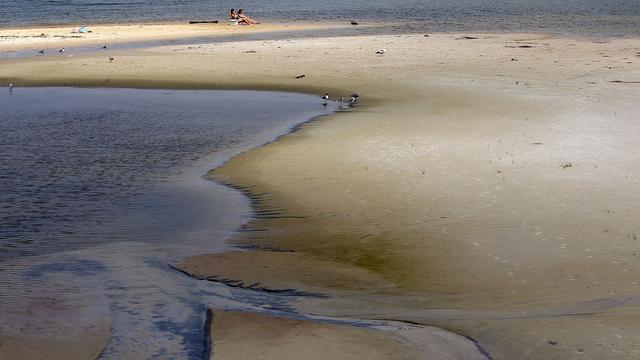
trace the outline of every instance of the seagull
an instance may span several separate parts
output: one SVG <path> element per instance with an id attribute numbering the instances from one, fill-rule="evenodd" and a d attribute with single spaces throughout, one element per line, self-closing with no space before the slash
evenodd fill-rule
<path id="1" fill-rule="evenodd" d="M 109 57 L 109 62 L 111 63 L 116 59 L 114 57 Z"/>
<path id="2" fill-rule="evenodd" d="M 46 50 L 47 49 L 43 49 L 37 52 L 40 54 L 45 54 Z"/>
<path id="3" fill-rule="evenodd" d="M 359 97 L 359 95 L 355 93 L 351 95 L 350 96 L 349 104 L 354 104 L 357 100 Z"/>
<path id="4" fill-rule="evenodd" d="M 106 49 L 104 50 L 108 49 L 109 45 L 108 44 L 104 44 L 106 45 L 102 46 L 102 49 Z"/>
<path id="5" fill-rule="evenodd" d="M 60 54 L 64 53 L 65 49 L 63 48 L 62 47 L 59 51 Z"/>
<path id="6" fill-rule="evenodd" d="M 376 51 L 376 54 L 380 55 L 384 55 L 386 53 L 386 49 L 380 49 Z"/>
<path id="7" fill-rule="evenodd" d="M 327 106 L 327 103 L 329 99 L 329 94 L 327 93 L 323 96 L 322 97 L 323 101 L 324 99 L 323 105 L 326 106 Z"/>
<path id="8" fill-rule="evenodd" d="M 9 85 L 9 92 L 12 93 L 14 89 L 14 85 L 15 84 L 11 83 Z"/>

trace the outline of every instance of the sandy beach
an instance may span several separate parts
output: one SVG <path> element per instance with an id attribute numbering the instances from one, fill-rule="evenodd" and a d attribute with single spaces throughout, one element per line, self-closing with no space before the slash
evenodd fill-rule
<path id="1" fill-rule="evenodd" d="M 280 339 L 265 358 L 287 358 L 283 354 L 322 341 L 332 345 L 339 338 L 349 343 L 349 351 L 383 359 L 388 351 L 406 353 L 406 358 L 577 359 L 627 359 L 640 357 L 640 288 L 636 274 L 640 271 L 639 185 L 640 158 L 637 154 L 640 101 L 640 38 L 619 38 L 595 41 L 538 34 L 451 33 L 359 35 L 348 36 L 203 43 L 111 51 L 112 64 L 103 52 L 0 60 L 0 85 L 33 86 L 47 85 L 111 87 L 284 90 L 338 96 L 359 93 L 358 106 L 311 122 L 279 140 L 236 157 L 210 173 L 211 179 L 240 189 L 255 202 L 255 217 L 230 241 L 238 250 L 220 254 L 204 254 L 176 261 L 173 265 L 197 278 L 232 279 L 236 285 L 273 290 L 289 289 L 328 296 L 312 297 L 294 304 L 298 313 L 343 319 L 382 320 L 414 324 L 422 332 L 400 349 L 393 342 L 403 335 L 397 330 L 370 334 L 350 327 L 274 321 L 274 325 L 319 334 L 290 343 Z M 258 342 L 244 348 L 243 332 L 273 334 L 259 314 L 235 314 L 222 312 L 224 351 L 236 358 L 263 346 Z M 10 51 L 45 45 L 28 36 L 42 29 L 1 29 L 0 51 Z M 206 26 L 159 25 L 134 40 L 200 36 Z M 6 348 L 30 347 L 29 333 L 0 334 L 0 359 Z M 104 26 L 96 43 L 129 39 L 130 28 Z M 234 28 L 226 24 L 222 32 L 278 31 L 283 25 Z M 448 330 L 453 342 L 440 341 L 430 326 Z M 212 336 L 216 343 L 215 309 Z M 319 30 L 291 24 L 298 30 Z"/>
<path id="2" fill-rule="evenodd" d="M 61 25 L 53 26 L 6 28 L 0 29 L 0 51 L 6 51 L 10 52 L 32 50 L 68 48 L 77 47 L 103 47 L 106 43 L 110 46 L 127 43 L 147 42 L 157 40 L 165 41 L 189 38 L 205 38 L 239 35 L 245 35 L 283 32 L 288 31 L 304 31 L 326 29 L 337 29 L 347 27 L 343 24 L 331 23 L 301 24 L 262 24 L 258 27 L 239 26 L 232 26 L 223 18 L 219 23 L 185 24 L 184 22 L 166 23 L 108 24 L 98 24 L 85 27 L 86 33 L 78 33 L 79 26 L 65 26 Z M 58 51 L 52 51 L 55 55 Z"/>

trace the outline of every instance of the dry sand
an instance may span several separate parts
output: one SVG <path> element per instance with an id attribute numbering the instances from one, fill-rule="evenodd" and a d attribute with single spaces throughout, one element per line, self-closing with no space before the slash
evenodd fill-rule
<path id="1" fill-rule="evenodd" d="M 343 24 L 318 23 L 309 25 L 305 24 L 288 23 L 263 24 L 252 26 L 232 25 L 224 18 L 217 24 L 163 23 L 117 24 L 100 24 L 86 27 L 87 33 L 77 33 L 79 26 L 51 26 L 20 28 L 10 28 L 0 29 L 0 51 L 15 51 L 31 49 L 38 50 L 45 48 L 79 47 L 111 45 L 123 43 L 130 43 L 160 40 L 228 36 L 302 30 L 334 29 L 347 26 Z"/>
<path id="2" fill-rule="evenodd" d="M 640 138 L 640 39 L 615 39 L 605 42 L 527 34 L 414 34 L 196 44 L 115 53 L 112 65 L 100 54 L 0 61 L 0 82 L 22 85 L 64 85 L 293 90 L 337 95 L 362 94 L 358 108 L 323 118 L 274 143 L 238 156 L 210 175 L 219 181 L 243 187 L 259 201 L 258 212 L 276 211 L 284 216 L 256 216 L 231 243 L 255 246 L 263 252 L 234 252 L 195 257 L 179 262 L 180 268 L 201 277 L 229 278 L 243 284 L 272 289 L 293 288 L 332 295 L 327 299 L 310 299 L 297 304 L 301 311 L 332 316 L 403 320 L 440 326 L 474 337 L 496 359 L 628 359 L 640 356 L 640 342 L 634 321 L 639 313 L 640 230 L 638 226 L 640 159 L 636 148 Z M 374 54 L 380 47 L 387 50 L 384 56 Z M 273 249 L 293 251 L 273 254 Z"/>

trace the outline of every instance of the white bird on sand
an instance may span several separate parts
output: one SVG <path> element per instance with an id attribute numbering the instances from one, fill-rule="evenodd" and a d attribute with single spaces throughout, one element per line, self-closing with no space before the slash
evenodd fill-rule
<path id="1" fill-rule="evenodd" d="M 386 53 L 386 49 L 380 49 L 376 51 L 376 54 L 380 55 L 384 55 Z"/>
<path id="2" fill-rule="evenodd" d="M 14 84 L 12 83 L 10 83 L 9 86 L 9 92 L 13 92 L 14 88 Z"/>
<path id="3" fill-rule="evenodd" d="M 60 54 L 64 53 L 65 49 L 63 48 L 62 47 L 59 51 Z"/>
<path id="4" fill-rule="evenodd" d="M 114 57 L 109 57 L 109 62 L 111 63 L 116 59 Z"/>

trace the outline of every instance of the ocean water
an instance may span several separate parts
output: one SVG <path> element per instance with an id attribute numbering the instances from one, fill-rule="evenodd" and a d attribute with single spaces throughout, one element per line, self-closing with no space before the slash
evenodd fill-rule
<path id="1" fill-rule="evenodd" d="M 277 297 L 266 301 L 254 292 L 231 289 L 223 285 L 192 279 L 168 267 L 169 261 L 186 255 L 219 251 L 225 248 L 224 240 L 251 216 L 248 200 L 238 192 L 203 178 L 206 173 L 233 155 L 260 145 L 286 133 L 297 124 L 334 111 L 339 105 L 332 103 L 325 107 L 318 96 L 274 92 L 53 88 L 18 88 L 11 94 L 7 91 L 0 92 L 0 334 L 19 336 L 51 335 L 74 338 L 108 318 L 112 334 L 100 359 L 150 358 L 202 359 L 204 313 L 208 306 L 247 307 L 256 302 L 279 303 Z"/>
<path id="2" fill-rule="evenodd" d="M 473 30 L 492 31 L 532 31 L 592 35 L 640 35 L 640 5 L 638 0 L 391 0 L 329 0 L 323 1 L 301 0 L 257 0 L 238 3 L 214 0 L 28 0 L 0 0 L 0 26 L 8 26 L 42 24 L 67 24 L 76 26 L 84 23 L 210 19 L 224 19 L 230 7 L 243 7 L 249 15 L 265 21 L 343 21 L 350 20 L 386 22 L 399 22 L 416 31 L 469 31 Z"/>

